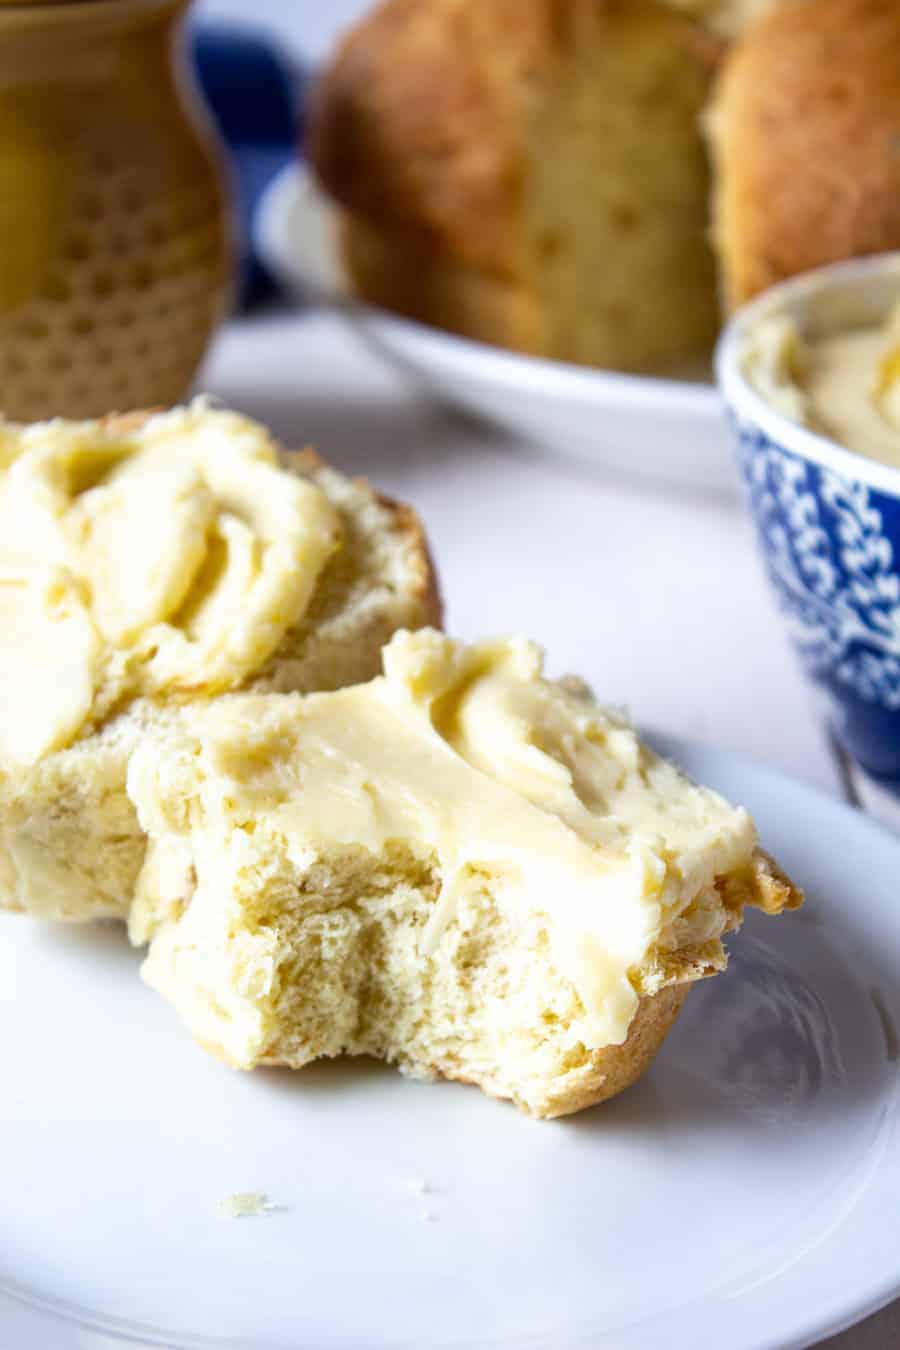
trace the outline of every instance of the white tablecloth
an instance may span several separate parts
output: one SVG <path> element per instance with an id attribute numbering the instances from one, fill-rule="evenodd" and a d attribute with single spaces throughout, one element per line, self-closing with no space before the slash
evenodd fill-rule
<path id="1" fill-rule="evenodd" d="M 220 335 L 200 386 L 265 422 L 291 447 L 311 443 L 336 464 L 413 503 L 426 521 L 443 580 L 448 624 L 460 636 L 523 632 L 546 644 L 552 673 L 575 671 L 587 677 L 605 701 L 627 705 L 639 722 L 756 756 L 829 792 L 839 792 L 837 775 L 767 591 L 740 504 L 641 485 L 514 444 L 505 435 L 439 410 L 369 352 L 335 315 L 278 313 L 235 322 Z M 835 1350 L 887 1350 L 900 1345 L 900 1306 L 830 1342 Z"/>

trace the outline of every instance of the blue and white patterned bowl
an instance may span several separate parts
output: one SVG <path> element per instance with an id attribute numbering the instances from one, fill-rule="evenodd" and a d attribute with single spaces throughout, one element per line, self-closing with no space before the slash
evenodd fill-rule
<path id="1" fill-rule="evenodd" d="M 819 269 L 773 288 L 740 310 L 723 333 L 716 355 L 717 376 L 736 436 L 740 472 L 768 576 L 788 626 L 790 638 L 808 677 L 825 694 L 831 728 L 855 768 L 853 779 L 861 798 L 878 813 L 900 823 L 900 469 L 872 461 L 796 424 L 770 406 L 752 388 L 740 368 L 749 333 L 764 319 L 788 314 L 804 333 L 831 332 L 857 324 L 879 324 L 900 299 L 900 254 L 887 254 Z"/>

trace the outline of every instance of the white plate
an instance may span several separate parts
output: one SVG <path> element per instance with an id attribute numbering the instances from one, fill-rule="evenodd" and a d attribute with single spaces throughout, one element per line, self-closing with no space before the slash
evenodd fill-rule
<path id="1" fill-rule="evenodd" d="M 528 439 L 607 467 L 717 491 L 733 490 L 735 481 L 725 415 L 712 383 L 626 375 L 521 355 L 457 336 L 350 300 L 340 272 L 333 243 L 329 205 L 304 168 L 289 166 L 273 181 L 261 200 L 255 223 L 256 246 L 267 265 L 285 286 L 310 299 L 339 305 L 352 323 L 383 353 L 448 403 L 491 420 Z"/>
<path id="2" fill-rule="evenodd" d="M 463 1085 L 414 1083 L 363 1061 L 241 1075 L 219 1065 L 187 1041 L 170 1009 L 136 979 L 137 960 L 117 928 L 63 931 L 6 915 L 0 922 L 0 1045 L 4 1107 L 0 1121 L 0 1344 L 7 1350 L 102 1350 L 125 1344 L 265 1350 L 379 1350 L 434 1347 L 582 1350 L 767 1350 L 804 1345 L 870 1312 L 900 1291 L 900 1132 L 897 1107 L 900 950 L 897 886 L 899 842 L 861 815 L 748 761 L 684 745 L 668 745 L 688 770 L 754 810 L 767 843 L 810 891 L 806 909 L 775 922 L 756 915 L 736 940 L 729 974 L 697 987 L 649 1076 L 614 1102 L 565 1121 L 539 1124 Z M 265 1191 L 283 1210 L 237 1221 L 218 1217 L 217 1202 L 236 1191 Z"/>

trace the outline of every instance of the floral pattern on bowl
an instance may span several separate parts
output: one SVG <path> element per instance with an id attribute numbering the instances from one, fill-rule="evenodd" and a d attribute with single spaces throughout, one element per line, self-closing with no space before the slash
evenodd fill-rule
<path id="1" fill-rule="evenodd" d="M 741 310 L 726 329 L 717 353 L 717 373 L 736 439 L 739 468 L 765 569 L 805 673 L 826 696 L 828 720 L 838 741 L 874 788 L 883 789 L 900 803 L 900 469 L 861 457 L 796 423 L 768 405 L 750 385 L 742 370 L 743 348 L 754 325 L 777 314 L 789 314 L 802 327 L 837 321 L 844 325 L 871 320 L 900 297 L 900 255 L 888 255 L 832 266 L 783 283 Z"/>
<path id="2" fill-rule="evenodd" d="M 891 539 L 884 529 L 884 519 L 900 521 L 900 503 L 789 453 L 752 428 L 739 429 L 741 469 L 770 578 L 789 621 L 792 640 L 808 673 L 816 678 L 828 675 L 863 699 L 893 710 L 900 708 L 900 580 Z"/>

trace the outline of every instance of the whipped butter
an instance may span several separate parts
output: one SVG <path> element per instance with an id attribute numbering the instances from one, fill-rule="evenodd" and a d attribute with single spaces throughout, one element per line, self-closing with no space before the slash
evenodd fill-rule
<path id="1" fill-rule="evenodd" d="M 884 463 L 900 466 L 900 308 L 883 325 L 853 327 L 834 333 L 804 337 L 788 316 L 761 321 L 750 335 L 742 359 L 745 374 L 758 393 L 785 416 L 832 439 L 844 447 Z"/>
<path id="2" fill-rule="evenodd" d="M 304 614 L 322 569 L 341 539 L 337 513 L 319 487 L 280 468 L 277 449 L 264 429 L 243 416 L 198 403 L 144 420 L 75 423 L 57 420 L 28 427 L 0 424 L 0 762 L 29 763 L 70 742 L 86 727 L 133 697 L 217 692 L 234 687 L 260 667 Z"/>
<path id="3" fill-rule="evenodd" d="M 576 987 L 586 1012 L 581 1035 L 594 1048 L 624 1042 L 640 996 L 635 974 L 652 949 L 677 947 L 689 927 L 692 943 L 718 938 L 724 924 L 715 879 L 750 865 L 756 834 L 748 814 L 690 781 L 643 746 L 627 722 L 597 706 L 585 690 L 543 678 L 541 651 L 523 640 L 487 642 L 468 647 L 427 630 L 396 635 L 384 651 L 384 675 L 368 683 L 325 694 L 228 697 L 195 714 L 177 737 L 142 745 L 131 762 L 128 787 L 151 845 L 130 920 L 133 941 L 152 941 L 145 972 L 150 983 L 174 999 L 199 1039 L 247 1067 L 264 1050 L 273 954 L 243 972 L 240 991 L 230 985 L 220 933 L 240 930 L 234 877 L 281 876 L 279 859 L 293 859 L 300 868 L 350 848 L 380 855 L 393 843 L 434 864 L 442 885 L 418 941 L 423 958 L 436 951 L 467 888 L 489 886 L 506 912 L 547 914 L 555 963 Z M 255 1022 L 244 1015 L 248 992 L 262 1010 Z"/>

